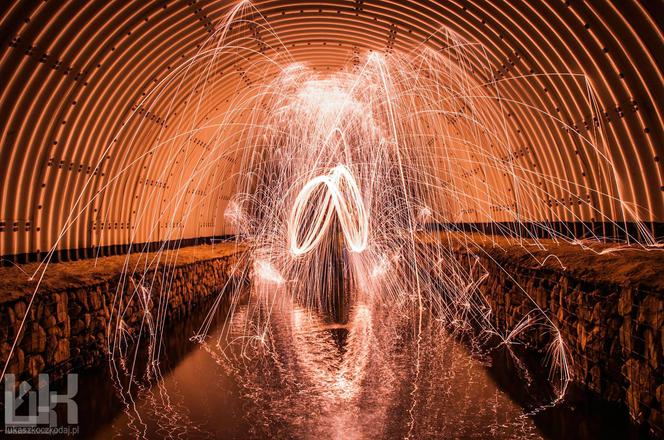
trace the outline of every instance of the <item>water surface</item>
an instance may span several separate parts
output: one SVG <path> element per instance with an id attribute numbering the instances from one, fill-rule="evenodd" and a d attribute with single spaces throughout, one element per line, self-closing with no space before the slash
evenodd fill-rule
<path id="1" fill-rule="evenodd" d="M 79 402 L 82 434 L 98 438 L 121 437 L 161 438 L 168 436 L 187 438 L 296 438 L 363 439 L 386 438 L 512 438 L 527 439 L 550 438 L 639 438 L 638 430 L 631 426 L 623 408 L 603 403 L 572 387 L 565 401 L 555 406 L 545 406 L 551 399 L 542 368 L 522 368 L 536 357 L 516 357 L 505 348 L 489 352 L 466 338 L 452 334 L 425 312 L 420 319 L 416 305 L 401 304 L 398 308 L 358 302 L 349 309 L 347 322 L 339 323 L 318 312 L 287 301 L 263 303 L 252 297 L 236 309 L 224 326 L 229 310 L 220 307 L 204 345 L 189 340 L 205 317 L 204 310 L 166 332 L 157 376 L 144 377 L 139 366 L 131 393 L 127 393 L 127 381 L 108 379 L 116 369 L 81 374 Z M 144 360 L 148 347 L 139 351 L 138 366 Z M 123 385 L 123 393 L 117 393 L 118 383 Z"/>

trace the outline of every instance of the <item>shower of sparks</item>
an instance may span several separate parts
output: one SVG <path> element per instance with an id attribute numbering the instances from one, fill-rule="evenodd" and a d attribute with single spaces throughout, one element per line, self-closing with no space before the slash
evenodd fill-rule
<path id="1" fill-rule="evenodd" d="M 410 52 L 372 53 L 331 74 L 298 61 L 248 1 L 234 7 L 198 51 L 158 83 L 135 108 L 167 115 L 168 125 L 160 127 L 156 142 L 140 159 L 125 165 L 85 206 L 78 200 L 58 240 L 96 202 L 103 220 L 109 216 L 104 198 L 116 196 L 137 167 L 152 166 L 157 156 L 166 158 L 154 180 L 168 183 L 170 189 L 151 187 L 141 194 L 130 239 L 134 242 L 164 241 L 160 253 L 138 252 L 138 263 L 128 260 L 113 306 L 108 346 L 114 380 L 129 412 L 134 409 L 135 387 L 147 392 L 135 370 L 137 343 L 125 320 L 128 306 L 145 310 L 139 333 L 149 340 L 148 383 L 159 384 L 159 357 L 173 275 L 166 270 L 159 281 L 148 276 L 150 269 L 173 266 L 177 253 L 164 253 L 169 242 L 184 238 L 181 226 L 194 221 L 203 209 L 217 211 L 215 231 L 223 222 L 246 250 L 234 270 L 236 281 L 219 294 L 230 300 L 231 310 L 223 332 L 214 339 L 208 334 L 221 299 L 216 300 L 196 337 L 219 362 L 239 371 L 256 356 L 301 370 L 302 381 L 335 402 L 355 399 L 367 380 L 367 365 L 397 349 L 400 338 L 373 344 L 383 328 L 408 333 L 414 345 L 409 434 L 415 432 L 423 392 L 419 380 L 423 365 L 431 365 L 430 347 L 432 322 L 451 337 L 468 341 L 476 350 L 489 350 L 495 342 L 508 347 L 521 343 L 526 332 L 539 332 L 549 338 L 541 361 L 549 368 L 554 402 L 562 398 L 571 378 L 571 357 L 555 319 L 518 284 L 525 312 L 512 329 L 497 329 L 481 283 L 489 276 L 482 262 L 492 259 L 476 242 L 478 235 L 457 229 L 458 224 L 488 224 L 512 243 L 546 250 L 549 240 L 539 240 L 528 224 L 536 224 L 556 242 L 567 242 L 589 252 L 620 251 L 620 246 L 601 250 L 593 243 L 603 241 L 588 228 L 585 241 L 567 239 L 569 231 L 556 231 L 556 222 L 582 221 L 592 217 L 607 224 L 617 217 L 636 222 L 642 209 L 622 202 L 619 183 L 603 140 L 603 127 L 595 126 L 584 135 L 535 104 L 506 98 L 506 83 L 537 81 L 536 75 L 495 80 L 481 47 L 443 28 L 434 36 L 446 44 L 438 51 L 423 45 Z M 554 149 L 558 136 L 575 136 L 577 148 L 588 158 L 588 187 L 520 162 L 508 109 L 524 109 L 536 116 Z M 340 293 L 354 307 L 339 324 L 349 331 L 343 359 L 335 364 L 327 354 L 313 351 L 305 328 L 317 311 L 327 310 Z M 148 126 L 136 111 L 116 137 L 131 145 L 141 143 Z M 296 361 L 280 359 L 275 347 L 285 342 L 274 313 L 287 315 Z M 243 66 L 236 87 L 219 95 L 214 86 L 228 65 Z M 588 112 L 598 111 L 591 86 L 583 75 L 555 73 L 556 79 L 588 90 Z M 646 250 L 658 245 L 642 224 L 637 238 L 627 235 L 630 243 Z M 232 194 L 230 200 L 189 197 L 205 189 L 205 194 Z M 152 390 L 151 397 L 173 411 L 164 392 Z M 202 113 L 206 100 L 219 100 L 218 111 Z M 57 242 L 34 277 L 40 282 Z M 578 202 L 579 210 L 555 202 L 569 197 Z M 207 148 L 188 149 L 197 138 L 207 139 Z M 261 49 L 255 51 L 257 31 L 263 34 Z M 140 414 L 136 413 L 137 433 L 141 430 Z M 251 380 L 245 369 L 242 382 Z M 464 248 L 464 257 L 453 250 Z"/>

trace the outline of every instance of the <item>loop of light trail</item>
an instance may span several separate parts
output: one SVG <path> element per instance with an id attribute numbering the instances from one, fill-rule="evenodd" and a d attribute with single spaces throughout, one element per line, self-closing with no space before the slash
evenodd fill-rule
<path id="1" fill-rule="evenodd" d="M 333 214 L 336 213 L 340 222 L 344 237 L 353 252 L 361 252 L 366 249 L 369 233 L 368 228 L 369 222 L 367 218 L 361 193 L 354 178 L 346 166 L 338 165 L 327 175 L 317 176 L 306 183 L 296 198 L 292 209 L 288 228 L 291 248 L 291 252 L 295 255 L 302 255 L 312 250 L 321 241 L 331 222 Z M 304 233 L 304 238 L 300 240 L 300 232 L 307 208 L 313 193 L 322 186 L 327 190 L 321 203 L 314 207 L 314 218 L 309 229 Z"/>

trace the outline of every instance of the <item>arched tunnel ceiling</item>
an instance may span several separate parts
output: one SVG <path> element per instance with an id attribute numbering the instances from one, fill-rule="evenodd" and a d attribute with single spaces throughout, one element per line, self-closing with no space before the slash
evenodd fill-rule
<path id="1" fill-rule="evenodd" d="M 180 1 L 16 1 L 4 5 L 0 22 L 0 127 L 1 199 L 0 255 L 14 255 L 48 251 L 55 243 L 60 250 L 160 240 L 165 236 L 148 229 L 137 235 L 135 213 L 145 191 L 161 191 L 163 204 L 153 203 L 156 228 L 181 228 L 180 238 L 223 234 L 226 227 L 219 217 L 232 190 L 232 184 L 216 184 L 233 170 L 233 159 L 207 173 L 201 186 L 187 192 L 199 210 L 184 223 L 174 214 L 169 225 L 161 216 L 178 186 L 178 169 L 197 166 L 186 159 L 172 161 L 153 146 L 177 134 L 183 125 L 199 128 L 208 120 L 221 118 L 235 96 L 267 80 L 252 70 L 252 58 L 222 54 L 208 93 L 194 119 L 183 123 L 186 115 L 176 115 L 201 83 L 194 80 L 161 85 L 171 72 L 184 68 L 237 3 L 224 0 Z M 661 65 L 664 55 L 661 13 L 659 2 L 615 1 L 592 2 L 547 0 L 541 2 L 336 0 L 324 2 L 292 1 L 256 1 L 242 10 L 255 25 L 227 31 L 245 45 L 254 44 L 257 58 L 279 48 L 288 52 L 287 58 L 322 72 L 336 72 L 370 51 L 386 54 L 447 47 L 450 33 L 476 45 L 466 61 L 477 85 L 500 80 L 509 118 L 506 124 L 514 149 L 503 154 L 530 169 L 538 168 L 569 183 L 566 194 L 541 199 L 530 215 L 534 221 L 557 219 L 595 221 L 594 215 L 580 204 L 591 196 L 582 189 L 593 185 L 589 170 L 593 161 L 565 131 L 589 132 L 601 125 L 606 151 L 614 168 L 616 192 L 628 208 L 630 218 L 614 207 L 601 207 L 608 219 L 664 222 L 664 182 L 661 158 L 664 154 L 664 82 Z M 185 149 L 207 149 L 212 142 L 219 143 L 210 130 L 200 129 Z M 544 125 L 531 107 L 510 106 L 508 102 L 528 102 L 565 123 Z M 138 105 L 158 89 L 167 99 L 147 110 Z M 558 71 L 578 75 L 566 77 L 554 75 Z M 131 141 L 118 133 L 137 134 Z M 488 221 L 484 218 L 461 218 L 465 221 Z M 122 180 L 110 180 L 124 172 Z"/>

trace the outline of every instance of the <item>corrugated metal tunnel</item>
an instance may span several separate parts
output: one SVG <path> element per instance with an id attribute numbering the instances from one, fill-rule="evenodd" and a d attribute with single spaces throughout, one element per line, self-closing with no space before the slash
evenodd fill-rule
<path id="1" fill-rule="evenodd" d="M 197 163 L 186 160 L 207 148 L 224 155 L 223 140 L 206 135 L 205 123 L 220 117 L 234 97 L 260 85 L 268 74 L 264 68 L 252 70 L 252 57 L 276 55 L 287 49 L 289 58 L 322 72 L 335 72 L 372 50 L 384 54 L 421 48 L 444 51 L 450 45 L 449 32 L 473 45 L 463 61 L 473 81 L 480 85 L 498 81 L 508 147 L 498 146 L 495 156 L 518 162 L 523 179 L 536 179 L 539 173 L 565 183 L 535 182 L 544 191 L 535 199 L 524 203 L 521 217 L 527 221 L 597 222 L 624 221 L 663 222 L 664 216 L 662 164 L 663 122 L 662 32 L 655 3 L 555 1 L 539 4 L 496 2 L 343 1 L 323 3 L 271 1 L 257 2 L 249 18 L 259 21 L 230 28 L 228 38 L 248 52 L 240 57 L 231 53 L 221 54 L 201 105 L 194 114 L 185 101 L 196 98 L 199 74 L 188 73 L 183 81 L 164 82 L 203 47 L 233 4 L 226 1 L 174 2 L 79 2 L 41 2 L 17 1 L 6 5 L 2 16 L 1 107 L 2 255 L 45 254 L 57 241 L 59 249 L 80 249 L 180 238 L 207 237 L 226 233 L 222 213 L 233 184 L 215 186 L 220 173 L 227 172 L 228 162 L 209 168 L 199 187 L 190 195 L 198 210 L 184 221 L 180 213 L 167 222 L 168 214 L 159 214 L 159 232 L 145 227 L 135 212 L 152 191 L 150 210 L 163 211 L 180 188 L 177 175 L 190 175 Z M 516 195 L 493 194 L 494 213 L 459 216 L 456 222 L 514 221 L 501 207 L 514 203 Z M 606 176 L 597 170 L 597 155 L 581 140 L 601 126 L 601 148 L 613 167 Z M 196 134 L 176 147 L 156 147 L 158 140 L 173 137 L 183 127 L 191 127 Z M 456 178 L 478 172 L 473 165 L 461 165 Z M 493 176 L 495 188 L 510 189 L 509 179 Z M 182 229 L 176 234 L 165 231 L 174 226 Z M 195 121 L 180 113 L 188 110 Z"/>
<path id="2" fill-rule="evenodd" d="M 12 0 L 0 5 L 0 358 L 5 433 L 79 434 L 84 437 L 201 438 L 660 438 L 664 431 L 664 4 L 658 0 Z M 77 403 L 43 411 L 54 396 Z"/>

